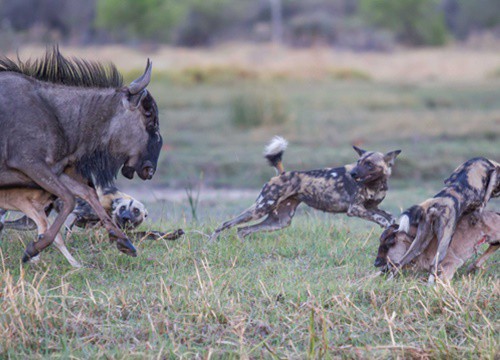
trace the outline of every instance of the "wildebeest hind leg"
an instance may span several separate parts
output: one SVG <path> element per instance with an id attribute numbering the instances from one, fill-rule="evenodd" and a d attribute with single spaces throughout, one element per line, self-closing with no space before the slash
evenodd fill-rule
<path id="1" fill-rule="evenodd" d="M 101 205 L 94 189 L 75 180 L 66 174 L 62 174 L 61 179 L 68 187 L 74 195 L 79 197 L 88 203 L 96 213 L 109 234 L 112 240 L 117 239 L 117 245 L 118 249 L 128 255 L 137 256 L 137 251 L 125 234 L 117 227 Z"/>
<path id="2" fill-rule="evenodd" d="M 280 204 L 276 209 L 269 214 L 265 220 L 260 223 L 253 225 L 239 228 L 237 233 L 239 237 L 243 239 L 245 237 L 251 234 L 256 232 L 263 231 L 267 232 L 274 231 L 284 228 L 290 225 L 296 209 L 300 202 L 299 200 L 295 199 L 287 199 Z"/>
<path id="3" fill-rule="evenodd" d="M 477 269 L 481 269 L 485 261 L 496 251 L 500 248 L 500 243 L 495 243 L 497 244 L 491 244 L 485 252 L 473 263 L 468 267 L 467 272 L 472 272 L 476 270 Z"/>
<path id="4" fill-rule="evenodd" d="M 68 189 L 52 171 L 44 163 L 22 160 L 20 161 L 10 160 L 8 166 L 25 174 L 46 191 L 56 196 L 62 201 L 63 205 L 61 210 L 52 224 L 44 234 L 39 236 L 38 241 L 32 242 L 27 246 L 23 259 L 23 263 L 27 261 L 38 254 L 53 242 L 68 215 L 72 212 L 75 205 L 75 201 L 74 197 Z"/>

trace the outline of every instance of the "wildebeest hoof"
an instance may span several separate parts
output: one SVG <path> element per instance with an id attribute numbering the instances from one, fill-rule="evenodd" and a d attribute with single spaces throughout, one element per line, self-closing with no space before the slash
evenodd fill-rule
<path id="1" fill-rule="evenodd" d="M 116 244 L 118 250 L 130 256 L 135 257 L 137 256 L 137 251 L 130 240 L 128 238 L 122 239 L 123 238 L 118 238 Z"/>
<path id="2" fill-rule="evenodd" d="M 34 242 L 31 242 L 27 247 L 24 253 L 22 260 L 23 263 L 25 263 L 29 261 L 33 258 L 37 256 L 40 252 L 36 249 L 35 244 Z"/>

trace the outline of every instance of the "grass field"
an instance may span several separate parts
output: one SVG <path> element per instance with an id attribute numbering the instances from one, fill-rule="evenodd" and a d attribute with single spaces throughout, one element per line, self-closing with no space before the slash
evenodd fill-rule
<path id="1" fill-rule="evenodd" d="M 330 70 L 330 63 L 321 62 L 320 78 L 308 76 L 306 60 L 300 62 L 303 77 L 289 76 L 291 66 L 281 73 L 273 63 L 253 74 L 242 61 L 236 68 L 225 63 L 199 63 L 188 56 L 189 69 L 160 65 L 150 90 L 158 101 L 165 144 L 156 178 L 150 183 L 119 181 L 122 188 L 146 202 L 152 218 L 143 228 L 162 230 L 183 228 L 187 234 L 176 242 L 142 240 L 136 244 L 140 255 L 133 259 L 120 254 L 101 231 L 78 232 L 68 243 L 68 248 L 85 267 L 74 271 L 55 248 L 44 252 L 40 265 L 21 265 L 22 250 L 34 235 L 4 231 L 0 248 L 0 358 L 204 358 L 326 358 L 387 359 L 466 358 L 497 359 L 500 355 L 500 314 L 499 253 L 490 258 L 486 270 L 469 277 L 462 268 L 450 284 L 425 285 L 426 274 L 408 274 L 387 282 L 373 267 L 381 229 L 370 223 L 340 215 L 324 214 L 301 206 L 291 227 L 277 233 L 261 234 L 241 243 L 232 229 L 211 244 L 206 237 L 218 224 L 252 204 L 262 184 L 275 174 L 262 158 L 263 145 L 276 133 L 285 136 L 291 143 L 285 155 L 286 169 L 306 169 L 340 165 L 357 160 L 351 144 L 382 151 L 403 149 L 396 163 L 390 189 L 382 207 L 396 213 L 437 193 L 445 177 L 464 160 L 479 155 L 500 160 L 500 79 L 490 75 L 497 55 L 485 56 L 484 69 L 471 68 L 469 53 L 464 56 L 464 71 L 469 69 L 464 82 L 426 76 L 432 65 L 412 60 L 408 64 L 418 64 L 419 79 L 397 77 L 406 56 L 400 54 L 387 66 L 377 57 L 378 68 L 372 72 L 367 64 L 357 62 Z M 142 64 L 132 57 L 130 66 L 122 57 L 118 64 L 132 78 Z M 199 202 L 190 207 L 186 190 Z M 500 201 L 494 200 L 488 208 L 500 210 Z M 461 62 L 453 57 L 450 75 Z M 384 77 L 393 65 L 396 75 Z"/>

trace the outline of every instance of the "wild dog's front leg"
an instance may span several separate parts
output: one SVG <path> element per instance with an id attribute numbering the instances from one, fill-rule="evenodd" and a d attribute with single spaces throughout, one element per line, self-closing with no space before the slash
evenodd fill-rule
<path id="1" fill-rule="evenodd" d="M 238 229 L 238 236 L 242 239 L 247 236 L 255 232 L 264 231 L 268 232 L 278 230 L 286 227 L 290 225 L 293 217 L 295 214 L 295 210 L 300 203 L 300 201 L 295 199 L 287 199 L 280 204 L 277 209 L 276 209 L 269 214 L 265 220 L 260 223 L 254 225 L 243 227 Z"/>
<path id="2" fill-rule="evenodd" d="M 361 205 L 357 204 L 352 204 L 347 211 L 347 215 L 352 217 L 353 216 L 362 218 L 376 223 L 382 227 L 386 228 L 395 223 L 394 217 L 389 213 L 377 208 L 372 208 L 368 209 Z"/>

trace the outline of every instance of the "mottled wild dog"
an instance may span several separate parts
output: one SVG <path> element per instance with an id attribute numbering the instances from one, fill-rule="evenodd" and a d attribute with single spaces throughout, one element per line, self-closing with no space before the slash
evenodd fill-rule
<path id="1" fill-rule="evenodd" d="M 473 214 L 465 215 L 458 223 L 447 252 L 438 269 L 444 279 L 451 280 L 456 270 L 466 262 L 476 252 L 478 245 L 485 243 L 489 244 L 488 249 L 473 263 L 469 266 L 468 272 L 480 267 L 500 246 L 500 213 L 485 211 L 479 215 Z M 383 232 L 380 238 L 380 244 L 375 262 L 375 267 L 383 267 L 383 271 L 389 270 L 391 264 L 399 263 L 414 240 L 417 233 L 417 226 L 411 226 L 408 232 L 399 231 L 397 225 L 392 225 Z M 414 268 L 418 270 L 433 271 L 433 261 L 438 248 L 437 236 L 433 236 L 430 242 L 423 252 L 406 265 L 407 268 Z"/>
<path id="2" fill-rule="evenodd" d="M 437 238 L 438 247 L 433 262 L 433 269 L 437 269 L 445 257 L 451 240 L 458 222 L 463 215 L 471 213 L 477 217 L 491 198 L 500 196 L 500 164 L 486 158 L 478 157 L 467 161 L 456 169 L 449 178 L 445 180 L 445 187 L 432 198 L 410 208 L 401 215 L 399 223 L 399 231 L 409 232 L 412 227 L 417 228 L 415 238 L 407 252 L 396 265 L 403 266 L 410 262 L 425 250 L 433 238 Z M 433 280 L 434 274 L 428 279 Z"/>
<path id="3" fill-rule="evenodd" d="M 349 216 L 356 216 L 376 223 L 383 227 L 393 224 L 395 220 L 391 214 L 378 208 L 385 196 L 388 189 L 387 182 L 391 174 L 394 162 L 400 150 L 392 151 L 384 155 L 379 152 L 372 152 L 353 147 L 360 157 L 356 163 L 336 168 L 326 168 L 317 170 L 285 172 L 282 162 L 282 157 L 287 145 L 287 140 L 276 136 L 266 148 L 264 154 L 270 165 L 276 168 L 278 174 L 265 184 L 254 205 L 235 218 L 224 223 L 214 231 L 210 239 L 215 239 L 223 230 L 267 216 L 265 220 L 257 224 L 239 228 L 238 235 L 241 239 L 257 231 L 273 231 L 286 227 L 290 224 L 298 205 L 303 202 L 316 209 L 331 213 L 345 213 Z"/>
<path id="4" fill-rule="evenodd" d="M 43 235 L 28 244 L 22 260 L 27 261 L 39 253 L 53 242 L 61 227 L 75 206 L 75 197 L 81 198 L 90 204 L 101 220 L 109 235 L 123 253 L 136 257 L 136 249 L 121 229 L 117 227 L 100 204 L 95 190 L 88 186 L 89 182 L 102 187 L 112 183 L 120 169 L 125 177 L 132 178 L 136 172 L 142 180 L 151 179 L 155 172 L 162 144 L 162 138 L 159 131 L 158 110 L 156 103 L 147 89 L 151 78 L 152 66 L 149 59 L 144 73 L 126 87 L 123 83 L 122 77 L 114 65 L 105 66 L 101 64 L 77 59 L 67 59 L 61 55 L 58 48 L 54 47 L 46 53 L 45 57 L 36 61 L 16 62 L 6 58 L 0 58 L 0 147 L 0 189 L 17 188 L 40 188 L 60 199 L 63 205 L 55 220 Z"/>

